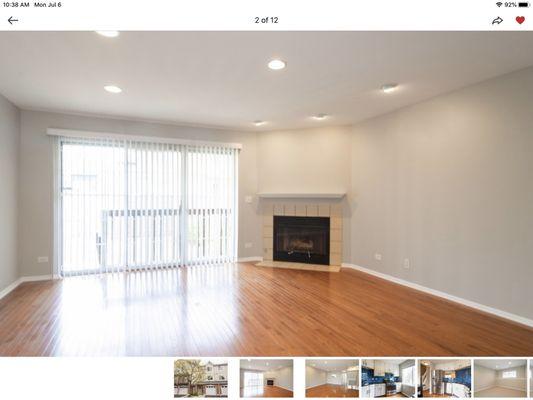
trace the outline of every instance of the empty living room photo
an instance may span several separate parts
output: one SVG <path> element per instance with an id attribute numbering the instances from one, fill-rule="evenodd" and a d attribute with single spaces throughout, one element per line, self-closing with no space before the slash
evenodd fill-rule
<path id="1" fill-rule="evenodd" d="M 484 360 L 475 360 L 474 365 L 474 375 L 475 389 L 474 396 L 477 398 L 527 398 L 527 360 L 513 359 L 486 359 Z"/>
<path id="2" fill-rule="evenodd" d="M 291 360 L 266 367 L 252 357 L 393 357 L 397 364 L 339 365 L 335 371 L 317 364 L 317 388 L 359 394 L 359 368 L 383 396 L 415 397 L 415 357 L 425 357 L 431 363 L 440 357 L 532 357 L 533 349 L 533 32 L 477 32 L 185 31 L 179 32 L 95 31 L 0 31 L 0 114 L 0 356 L 173 357 L 242 357 L 241 390 L 251 396 L 293 396 Z M 204 394 L 227 395 L 224 379 L 190 386 L 183 377 L 175 378 L 175 395 Z M 449 379 L 466 379 L 458 367 Z M 446 396 L 445 373 L 437 387 Z M 429 394 L 430 374 L 422 383 Z"/>
<path id="3" fill-rule="evenodd" d="M 355 398 L 359 397 L 359 381 L 360 375 L 359 360 L 349 359 L 331 359 L 307 359 L 305 363 L 305 396 L 308 398 L 327 398 L 331 397 L 338 398 Z"/>

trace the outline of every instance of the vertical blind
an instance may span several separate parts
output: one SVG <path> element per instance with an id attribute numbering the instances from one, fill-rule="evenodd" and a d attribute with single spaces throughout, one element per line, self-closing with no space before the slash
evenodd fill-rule
<path id="1" fill-rule="evenodd" d="M 64 275 L 169 267 L 193 264 L 218 263 L 232 261 L 236 258 L 237 194 L 237 176 L 238 150 L 222 146 L 156 143 L 119 139 L 59 137 L 58 141 L 60 158 L 59 167 L 59 189 L 58 254 L 60 273 Z"/>

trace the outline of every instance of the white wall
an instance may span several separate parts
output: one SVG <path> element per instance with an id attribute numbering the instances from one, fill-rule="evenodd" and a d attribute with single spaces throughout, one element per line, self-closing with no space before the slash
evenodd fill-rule
<path id="1" fill-rule="evenodd" d="M 527 373 L 526 375 L 527 370 L 525 365 L 520 367 L 515 367 L 497 371 L 496 385 L 502 387 L 510 388 L 526 392 L 527 390 Z M 514 369 L 517 373 L 517 378 L 510 378 L 504 379 L 502 374 L 506 371 L 513 371 Z"/>
<path id="2" fill-rule="evenodd" d="M 306 388 L 309 388 L 326 384 L 327 382 L 327 375 L 326 371 L 315 368 L 311 366 L 306 366 Z"/>
<path id="3" fill-rule="evenodd" d="M 0 95 L 0 222 L 0 292 L 19 278 L 17 260 L 17 239 L 18 193 L 19 155 L 19 126 L 20 114 L 18 109 L 6 99 Z"/>
<path id="4" fill-rule="evenodd" d="M 243 201 L 246 195 L 253 195 L 257 192 L 256 143 L 256 133 L 237 132 L 128 121 L 123 120 L 31 111 L 21 111 L 21 160 L 20 183 L 20 244 L 19 251 L 21 276 L 51 274 L 51 264 L 37 264 L 36 260 L 38 256 L 48 255 L 51 261 L 53 249 L 53 140 L 46 135 L 46 128 L 59 128 L 96 131 L 126 134 L 243 143 L 243 148 L 239 157 L 239 257 L 247 257 L 261 254 L 261 222 L 256 211 L 257 203 L 248 204 Z M 245 241 L 252 243 L 253 247 L 247 250 L 244 246 Z"/>
<path id="5" fill-rule="evenodd" d="M 357 125 L 353 129 L 352 154 L 352 184 L 351 257 L 352 263 L 527 318 L 533 318 L 533 298 L 531 294 L 533 247 L 533 95 L 533 67 L 420 103 Z M 405 269 L 402 262 L 409 257 L 411 268 Z M 382 253 L 382 261 L 374 260 L 374 253 Z"/>
<path id="6" fill-rule="evenodd" d="M 479 365 L 475 365 L 474 372 L 474 382 L 475 388 L 474 386 L 475 391 L 479 391 L 496 386 L 497 374 L 495 370 L 484 367 Z"/>

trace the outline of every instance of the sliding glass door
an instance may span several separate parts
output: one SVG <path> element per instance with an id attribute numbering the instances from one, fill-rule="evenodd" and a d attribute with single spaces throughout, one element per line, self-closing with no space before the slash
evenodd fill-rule
<path id="1" fill-rule="evenodd" d="M 238 150 L 221 146 L 197 146 L 120 140 L 65 138 L 58 138 L 60 158 L 59 168 L 58 253 L 60 272 L 64 275 L 168 267 L 190 264 L 213 263 L 232 261 L 236 257 L 237 183 L 237 162 Z"/>

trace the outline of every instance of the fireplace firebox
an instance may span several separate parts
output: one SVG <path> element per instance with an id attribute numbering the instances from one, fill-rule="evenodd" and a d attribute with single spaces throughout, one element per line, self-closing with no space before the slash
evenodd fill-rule
<path id="1" fill-rule="evenodd" d="M 273 245 L 273 261 L 285 261 L 303 263 L 329 265 L 330 247 L 330 217 L 307 217 L 285 216 L 274 216 Z"/>

